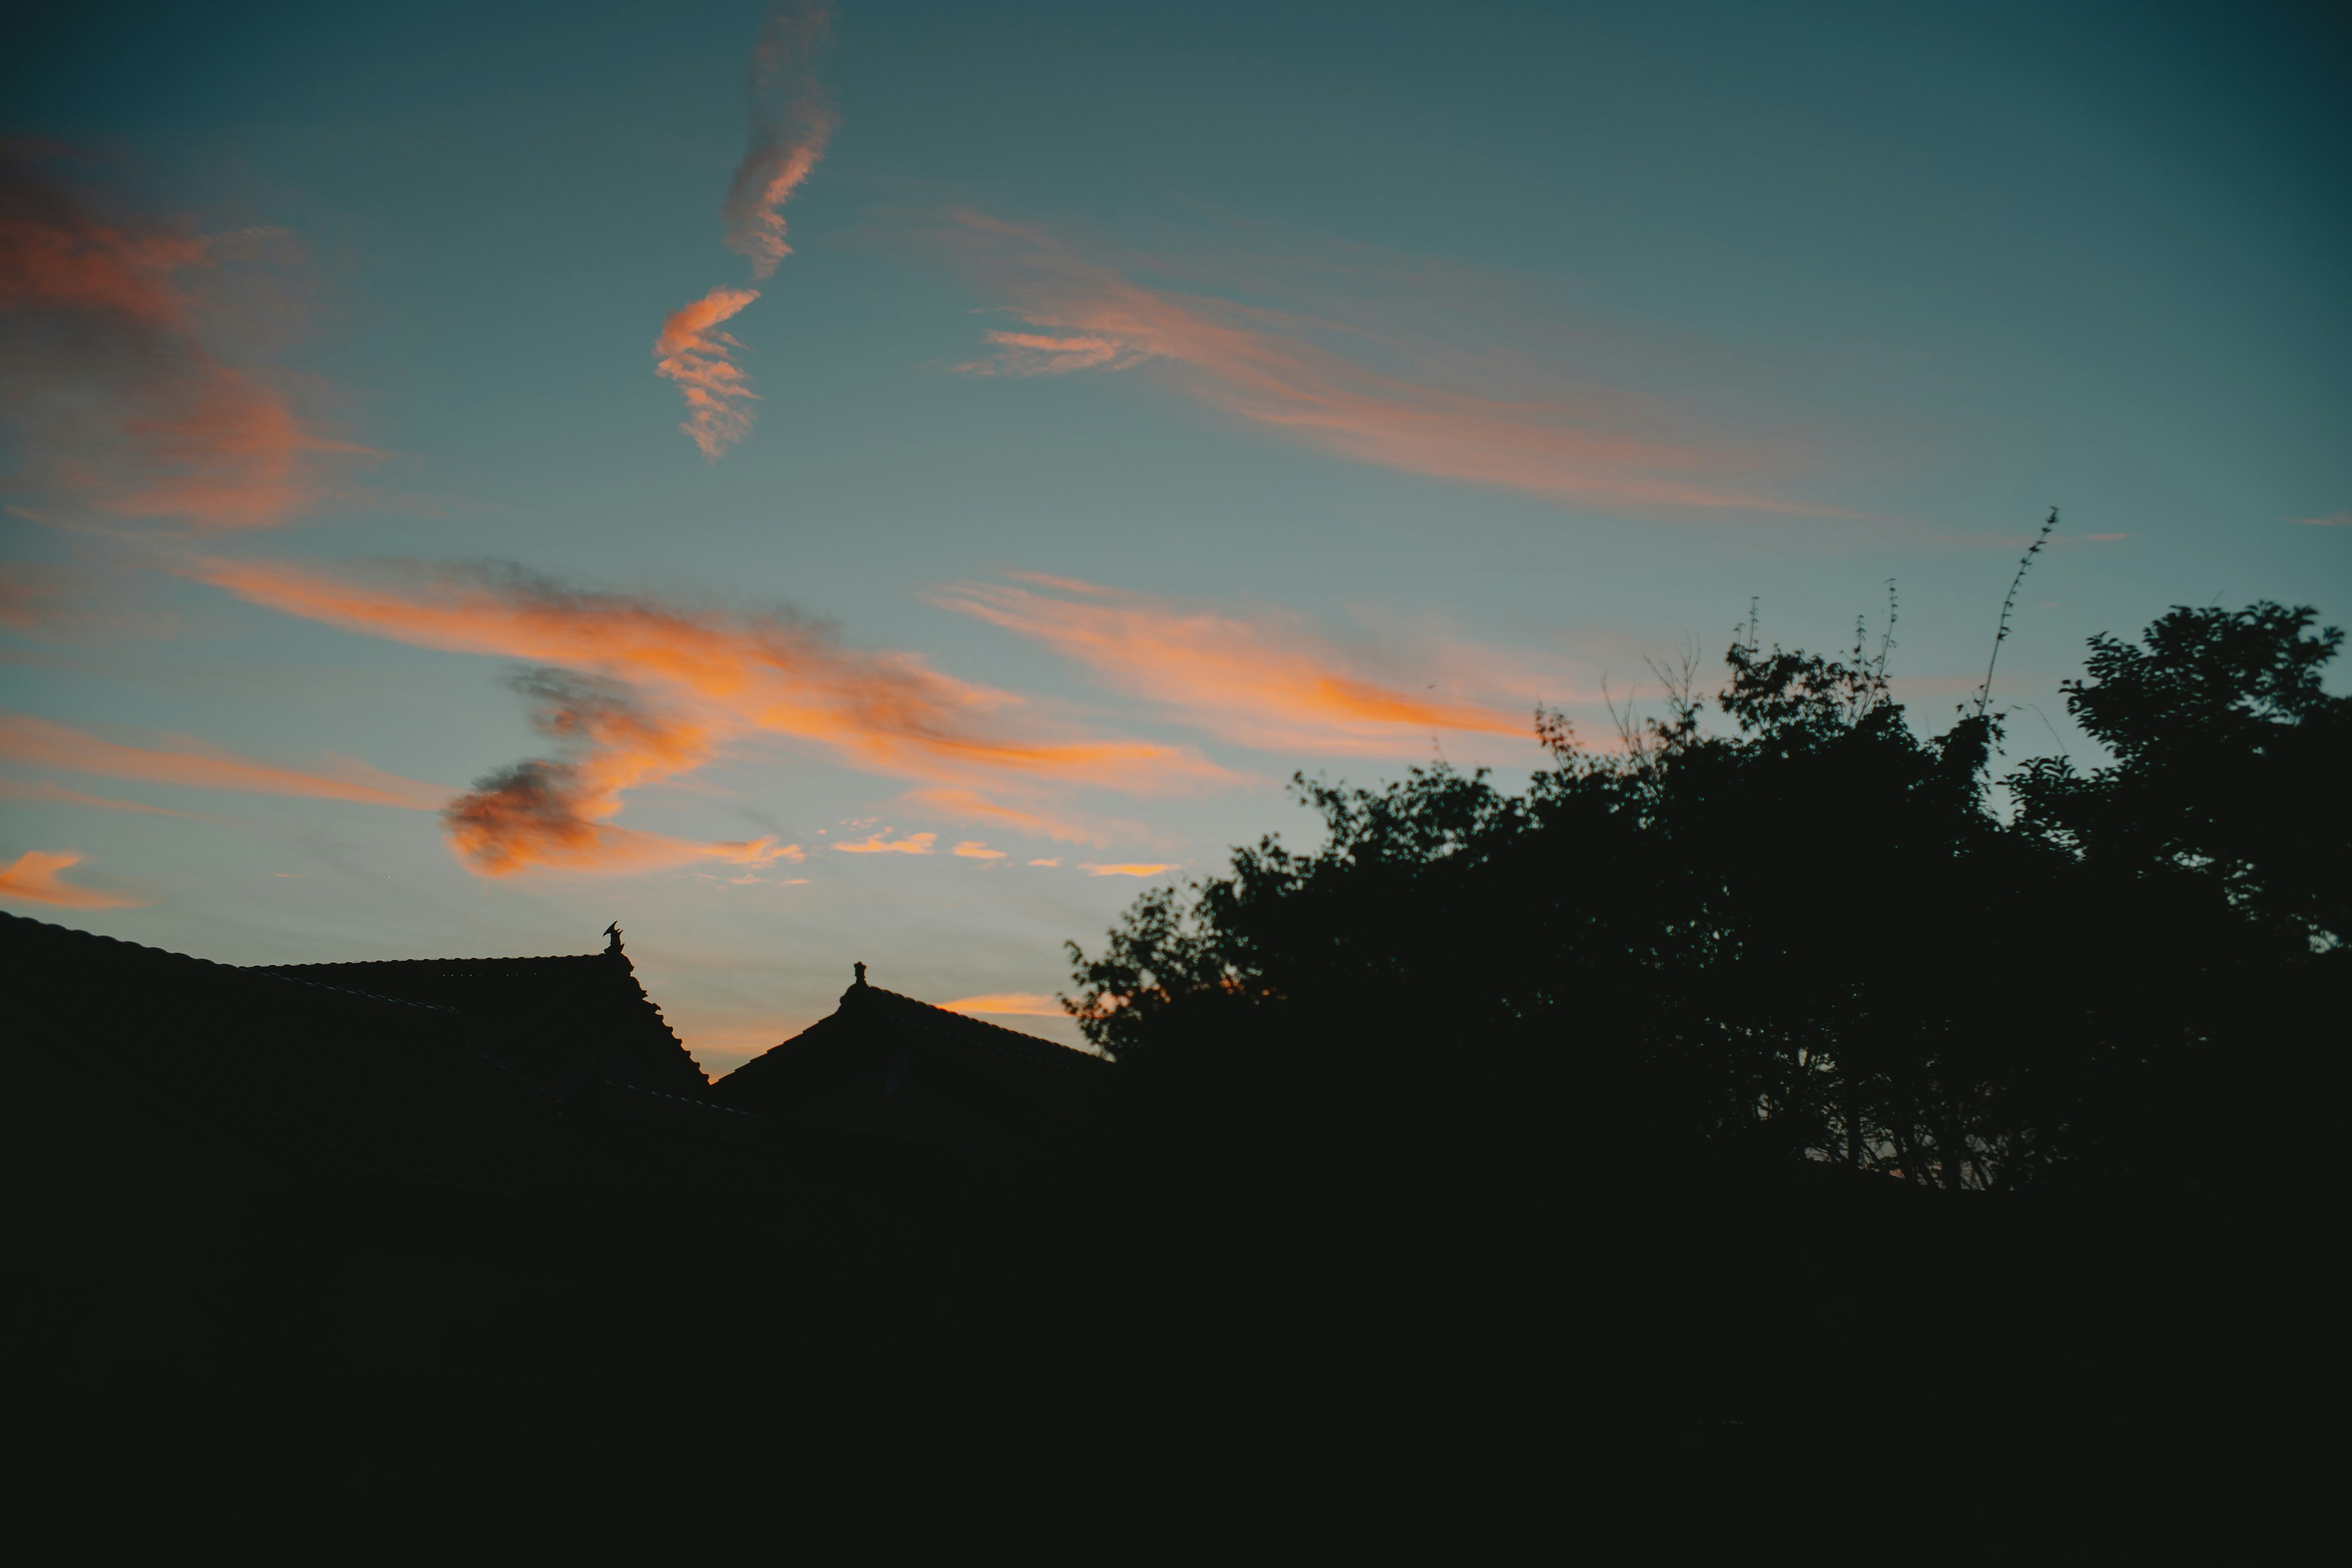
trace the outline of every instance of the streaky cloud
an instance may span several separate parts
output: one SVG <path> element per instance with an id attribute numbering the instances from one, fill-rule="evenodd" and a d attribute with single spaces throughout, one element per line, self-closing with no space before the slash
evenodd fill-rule
<path id="1" fill-rule="evenodd" d="M 749 434 L 752 417 L 745 404 L 757 399 L 743 371 L 732 360 L 740 342 L 718 328 L 760 297 L 756 290 L 719 286 L 699 300 L 668 314 L 654 347 L 657 374 L 678 384 L 689 415 L 679 426 L 712 463 Z"/>
<path id="2" fill-rule="evenodd" d="M 446 789 L 348 761 L 340 764 L 343 776 L 289 768 L 217 750 L 188 737 L 174 737 L 175 745 L 159 748 L 138 747 L 108 741 L 53 721 L 26 714 L 0 712 L 0 757 L 14 763 L 100 776 L 148 781 L 210 791 L 334 800 L 420 810 L 435 810 L 446 795 Z"/>
<path id="3" fill-rule="evenodd" d="M 756 40 L 747 91 L 750 124 L 749 145 L 732 180 L 722 209 L 726 244 L 750 260 L 753 279 L 766 279 L 791 251 L 781 210 L 822 158 L 838 122 L 838 113 L 814 70 L 814 59 L 829 37 L 835 14 L 831 5 L 819 3 L 778 5 L 765 16 Z"/>
<path id="4" fill-rule="evenodd" d="M 64 881 L 60 874 L 81 861 L 85 857 L 74 851 L 48 852 L 29 850 L 0 870 L 0 898 L 79 910 L 98 910 L 152 906 L 155 900 L 124 892 L 89 888 Z"/>
<path id="5" fill-rule="evenodd" d="M 0 798 L 13 798 L 136 814 L 206 820 L 200 814 L 172 809 L 119 798 L 91 795 L 47 781 L 26 782 L 0 776 Z"/>
<path id="6" fill-rule="evenodd" d="M 1772 465 L 1768 455 L 1727 442 L 1657 435 L 1664 419 L 1652 399 L 1588 385 L 1511 397 L 1467 391 L 1479 366 L 1451 363 L 1443 346 L 1306 311 L 1279 310 L 1147 284 L 1135 276 L 1148 258 L 1116 266 L 1049 232 L 958 208 L 931 233 L 953 263 L 981 284 L 1026 331 L 992 330 L 984 337 L 995 353 L 950 367 L 967 375 L 1019 378 L 1138 371 L 1226 418 L 1354 462 L 1530 494 L 1559 502 L 1684 510 L 1843 515 L 1770 495 L 1733 477 Z"/>
<path id="7" fill-rule="evenodd" d="M 830 34 L 835 13 L 827 3 L 777 5 L 766 14 L 757 36 L 748 85 L 749 144 L 721 206 L 725 244 L 748 258 L 753 280 L 769 279 L 791 250 L 782 209 L 821 160 L 839 118 L 814 71 L 814 58 Z M 761 296 L 756 289 L 721 285 L 666 317 L 655 347 L 657 374 L 678 384 L 689 415 L 680 427 L 711 463 L 749 436 L 754 419 L 748 404 L 758 399 L 733 354 L 743 345 L 719 327 Z"/>
<path id="8" fill-rule="evenodd" d="M 444 813 L 453 843 L 469 866 L 487 874 L 557 862 L 616 869 L 701 853 L 767 854 L 770 844 L 698 847 L 623 837 L 611 821 L 627 791 L 688 774 L 733 747 L 774 741 L 810 748 L 845 765 L 919 784 L 961 815 L 1091 841 L 1099 835 L 1058 830 L 1051 815 L 1058 795 L 1087 787 L 1147 796 L 1196 794 L 1244 782 L 1191 748 L 1076 731 L 1029 716 L 1014 694 L 955 680 L 913 655 L 848 648 L 831 629 L 781 609 L 760 613 L 684 606 L 645 595 L 583 591 L 509 565 L 388 563 L 357 574 L 283 561 L 216 559 L 186 563 L 181 570 L 245 600 L 307 619 L 415 646 L 517 658 L 536 668 L 519 679 L 542 731 L 562 743 L 562 755 L 528 760 L 487 776 Z"/>
<path id="9" fill-rule="evenodd" d="M 325 500 L 336 468 L 381 454 L 322 433 L 265 366 L 234 363 L 218 351 L 207 325 L 260 307 L 248 290 L 235 310 L 205 295 L 199 285 L 232 265 L 288 257 L 292 243 L 281 231 L 259 228 L 208 237 L 156 218 L 103 215 L 80 194 L 42 174 L 32 153 L 20 145 L 0 145 L 0 418 L 20 430 L 33 478 L 54 499 L 110 517 L 176 522 L 202 531 L 282 525 Z"/>
<path id="10" fill-rule="evenodd" d="M 1188 722 L 1228 741 L 1269 752 L 1391 756 L 1417 754 L 1437 732 L 1532 737 L 1533 704 L 1510 707 L 1432 696 L 1433 680 L 1418 690 L 1377 678 L 1365 660 L 1293 616 L 1268 610 L 1245 614 L 1034 574 L 1013 574 L 1017 584 L 958 583 L 936 593 L 934 602 L 1031 638 L 1085 666 L 1115 689 L 1162 705 Z M 1526 675 L 1502 655 L 1457 644 L 1424 654 L 1430 675 L 1444 674 L 1449 688 L 1465 682 L 1507 690 L 1525 684 Z"/>

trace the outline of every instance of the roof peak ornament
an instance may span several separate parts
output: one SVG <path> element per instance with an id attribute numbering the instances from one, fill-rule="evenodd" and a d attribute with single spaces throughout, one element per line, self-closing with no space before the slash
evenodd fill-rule
<path id="1" fill-rule="evenodd" d="M 609 954 L 623 952 L 622 931 L 616 921 L 607 926 L 604 933 L 609 938 L 605 952 Z"/>
<path id="2" fill-rule="evenodd" d="M 866 984 L 866 965 L 862 962 L 856 962 L 853 966 L 855 973 L 855 986 L 864 988 Z"/>

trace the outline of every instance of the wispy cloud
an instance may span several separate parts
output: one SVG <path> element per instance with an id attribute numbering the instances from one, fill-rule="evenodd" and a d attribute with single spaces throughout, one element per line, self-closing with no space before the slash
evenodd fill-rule
<path id="1" fill-rule="evenodd" d="M 791 251 L 781 210 L 821 160 L 838 121 L 837 112 L 814 71 L 814 58 L 829 37 L 835 15 L 830 4 L 781 4 L 767 13 L 756 40 L 747 91 L 750 124 L 749 145 L 732 180 L 723 208 L 726 244 L 750 260 L 754 279 L 767 279 Z"/>
<path id="2" fill-rule="evenodd" d="M 279 230 L 255 229 L 209 236 L 152 218 L 103 215 L 82 195 L 42 174 L 28 149 L 0 145 L 0 416 L 19 428 L 33 473 L 53 495 L 114 517 L 172 520 L 205 531 L 281 525 L 324 497 L 335 466 L 377 454 L 323 434 L 260 364 L 231 363 L 217 345 L 255 310 L 292 312 L 264 291 L 244 290 L 235 310 L 197 285 L 228 268 L 291 258 L 291 240 Z"/>
<path id="3" fill-rule="evenodd" d="M 966 997 L 940 1005 L 944 1010 L 967 1014 L 1065 1018 L 1066 1014 L 1053 996 L 1026 993 L 996 993 Z"/>
<path id="4" fill-rule="evenodd" d="M 2295 518 L 2287 520 L 2298 525 L 2318 527 L 2352 527 L 2352 510 L 2339 510 L 2326 515 Z"/>
<path id="5" fill-rule="evenodd" d="M 741 346 L 732 335 L 716 329 L 760 297 L 756 290 L 721 286 L 667 316 L 654 349 L 657 360 L 656 374 L 679 384 L 690 415 L 679 426 L 712 462 L 749 434 L 752 418 L 745 404 L 757 399 L 742 370 L 731 361 L 733 351 Z"/>
<path id="6" fill-rule="evenodd" d="M 87 794 L 46 781 L 27 782 L 0 776 L 0 798 L 15 798 L 131 813 L 205 820 L 199 814 L 160 807 L 137 802 Z"/>
<path id="7" fill-rule="evenodd" d="M 1006 858 L 1005 852 L 990 847 L 982 840 L 966 840 L 956 844 L 952 852 L 956 857 L 989 861 L 1000 860 Z"/>
<path id="8" fill-rule="evenodd" d="M 891 853 L 911 855 L 929 855 L 938 836 L 933 832 L 919 832 L 900 839 L 889 839 L 880 831 L 861 841 L 851 842 L 836 841 L 831 846 L 835 850 L 852 853 Z"/>
<path id="9" fill-rule="evenodd" d="M 154 900 L 120 891 L 87 888 L 63 881 L 60 874 L 85 858 L 78 852 L 27 851 L 0 871 L 0 898 L 81 910 L 143 907 L 154 903 Z"/>
<path id="10" fill-rule="evenodd" d="M 1092 877 L 1121 877 L 1150 878 L 1179 868 L 1173 863 L 1136 863 L 1130 862 L 1104 864 L 1082 863 L 1078 868 L 1085 870 Z"/>
<path id="11" fill-rule="evenodd" d="M 729 748 L 764 739 L 811 747 L 859 770 L 909 780 L 948 804 L 1051 835 L 1050 798 L 1063 791 L 1098 787 L 1142 796 L 1197 793 L 1244 782 L 1191 748 L 1073 731 L 1028 713 L 1015 695 L 945 677 L 911 654 L 863 652 L 845 647 L 830 629 L 782 610 L 761 614 L 682 606 L 645 596 L 581 591 L 509 566 L 432 567 L 396 563 L 353 575 L 286 562 L 212 560 L 184 569 L 247 600 L 306 618 L 411 645 L 518 658 L 541 668 L 523 687 L 540 703 L 541 727 L 567 742 L 566 757 L 533 760 L 488 778 L 450 811 L 454 839 L 479 869 L 505 864 L 503 846 L 526 845 L 578 855 L 614 842 L 609 819 L 626 790 L 689 773 Z M 1009 791 L 1016 805 L 994 808 L 994 798 Z"/>
<path id="12" fill-rule="evenodd" d="M 1482 394 L 1486 367 L 1432 342 L 1307 311 L 1278 310 L 1141 282 L 1138 267 L 1101 261 L 1065 238 L 968 210 L 955 210 L 933 237 L 1026 331 L 997 330 L 985 334 L 995 353 L 952 367 L 972 375 L 1021 377 L 1151 368 L 1173 389 L 1225 416 L 1354 461 L 1576 502 L 1818 514 L 1821 510 L 1773 496 L 1737 479 L 1776 465 L 1768 454 L 1727 441 L 1674 437 L 1654 401 L 1603 387 L 1557 383 L 1521 397 Z"/>
<path id="13" fill-rule="evenodd" d="M 112 742 L 55 721 L 28 715 L 0 712 L 0 757 L 20 763 L 109 777 L 142 780 L 214 791 L 326 799 L 433 811 L 448 796 L 446 789 L 377 770 L 359 762 L 338 759 L 334 774 L 288 768 L 213 748 L 189 736 L 167 737 L 168 744 L 156 749 Z"/>
<path id="14" fill-rule="evenodd" d="M 934 788 L 909 790 L 903 800 L 960 822 L 995 825 L 1029 837 L 1103 847 L 1119 838 L 1150 838 L 1150 828 L 1134 821 L 1085 819 L 1036 800 L 1034 791 L 1021 791 L 1024 803 L 1019 807 L 965 788 Z"/>
<path id="15" fill-rule="evenodd" d="M 756 37 L 747 89 L 750 142 L 721 207 L 725 244 L 749 259 L 752 279 L 766 279 L 791 251 L 782 209 L 821 159 L 839 118 L 814 71 L 814 58 L 829 37 L 834 19 L 833 7 L 824 3 L 787 3 L 771 8 Z M 690 415 L 680 426 L 711 463 L 749 435 L 756 395 L 733 354 L 743 345 L 719 327 L 761 296 L 753 289 L 721 286 L 667 316 L 655 347 L 657 374 L 678 384 Z"/>
<path id="16" fill-rule="evenodd" d="M 1123 693 L 1157 702 L 1212 733 L 1260 750 L 1396 756 L 1421 752 L 1434 732 L 1530 736 L 1533 703 L 1509 707 L 1436 696 L 1437 679 L 1412 686 L 1377 679 L 1363 658 L 1319 634 L 1297 617 L 1265 609 L 1247 615 L 1037 574 L 1013 574 L 1022 586 L 961 583 L 939 592 L 935 602 L 1036 640 L 1086 667 Z M 1466 683 L 1507 689 L 1525 686 L 1528 675 L 1502 655 L 1458 645 L 1423 649 L 1417 659 L 1451 689 Z"/>

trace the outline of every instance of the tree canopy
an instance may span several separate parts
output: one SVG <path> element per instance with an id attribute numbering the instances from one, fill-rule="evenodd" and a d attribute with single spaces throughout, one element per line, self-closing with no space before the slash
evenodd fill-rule
<path id="1" fill-rule="evenodd" d="M 2310 1051 L 2345 994 L 2348 834 L 2339 804 L 2352 755 L 2352 700 L 2327 695 L 2319 677 L 2343 639 L 2305 610 L 2263 603 L 2241 611 L 2175 608 L 2134 641 L 2098 636 L 2068 710 L 2114 760 L 2084 773 L 2065 759 L 2035 759 L 1997 779 L 2000 716 L 1965 709 L 1941 734 L 1920 734 L 1888 689 L 1886 642 L 1837 659 L 1760 646 L 1750 625 L 1729 647 L 1715 731 L 1686 667 L 1673 679 L 1664 716 L 1622 725 L 1618 748 L 1588 748 L 1559 714 L 1537 716 L 1551 761 L 1520 793 L 1442 764 L 1375 789 L 1293 781 L 1324 826 L 1320 847 L 1297 851 L 1273 836 L 1235 852 L 1228 874 L 1142 896 L 1092 957 L 1073 943 L 1074 1011 L 1090 1040 L 1123 1061 L 1141 1121 L 1265 1157 L 1316 1161 L 1375 1152 L 1447 1167 L 1572 1156 L 1651 1168 L 1809 1163 L 1894 1173 L 1944 1189 L 2213 1185 L 2286 1156 L 2267 1112 L 2280 1058 Z"/>

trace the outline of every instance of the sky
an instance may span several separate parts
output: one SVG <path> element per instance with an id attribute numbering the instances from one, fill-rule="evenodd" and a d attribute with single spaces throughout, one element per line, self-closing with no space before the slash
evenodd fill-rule
<path id="1" fill-rule="evenodd" d="M 236 963 L 593 952 L 617 920 L 643 980 L 707 1070 L 721 1073 L 828 1013 L 860 960 L 878 984 L 1075 1043 L 1052 997 L 1139 892 L 1218 872 L 1233 845 L 1315 830 L 1285 785 L 1294 773 L 1372 784 L 1435 760 L 1525 778 L 1539 703 L 1606 748 L 1612 700 L 1657 701 L 1653 665 L 1697 651 L 1704 682 L 1753 603 L 1764 639 L 1823 650 L 1881 636 L 1893 594 L 1895 690 L 1929 731 L 1977 688 L 2019 554 L 2054 506 L 2061 521 L 2025 584 L 1992 686 L 2011 758 L 2099 755 L 2063 708 L 2087 636 L 2137 631 L 2170 605 L 2283 601 L 2352 616 L 2351 39 L 2321 9 L 2252 5 L 1382 5 L 419 4 L 29 6 L 0 37 L 0 907 Z"/>

